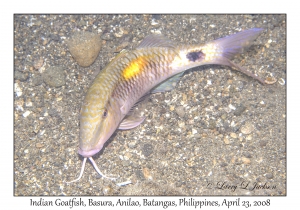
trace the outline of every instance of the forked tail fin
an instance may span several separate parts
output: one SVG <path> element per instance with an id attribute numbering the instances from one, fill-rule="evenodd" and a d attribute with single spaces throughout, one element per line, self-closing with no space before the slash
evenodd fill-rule
<path id="1" fill-rule="evenodd" d="M 219 64 L 229 66 L 259 81 L 263 84 L 266 84 L 263 79 L 255 75 L 249 71 L 238 65 L 233 63 L 230 59 L 231 59 L 236 55 L 244 52 L 252 45 L 254 40 L 262 33 L 264 29 L 260 28 L 255 28 L 247 30 L 226 37 L 215 40 L 211 42 L 210 43 L 215 45 L 222 53 L 215 62 Z"/>
<path id="2" fill-rule="evenodd" d="M 227 58 L 227 59 L 231 59 L 236 55 L 242 53 L 248 49 L 253 43 L 254 40 L 262 33 L 264 29 L 260 28 L 255 28 L 247 30 L 232 35 L 215 40 L 212 42 L 215 44 L 222 49 L 223 49 L 223 56 Z"/>

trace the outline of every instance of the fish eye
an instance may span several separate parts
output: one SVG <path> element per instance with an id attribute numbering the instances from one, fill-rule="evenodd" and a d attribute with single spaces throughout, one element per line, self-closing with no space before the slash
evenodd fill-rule
<path id="1" fill-rule="evenodd" d="M 108 114 L 107 109 L 105 109 L 102 116 L 104 118 L 106 118 Z"/>

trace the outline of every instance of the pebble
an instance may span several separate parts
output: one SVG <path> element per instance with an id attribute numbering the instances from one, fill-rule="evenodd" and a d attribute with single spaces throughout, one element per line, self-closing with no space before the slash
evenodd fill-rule
<path id="1" fill-rule="evenodd" d="M 282 78 L 281 77 L 278 81 L 279 84 L 281 85 L 285 85 L 285 80 Z"/>
<path id="2" fill-rule="evenodd" d="M 192 134 L 194 135 L 198 133 L 198 131 L 196 129 L 192 128 Z"/>
<path id="3" fill-rule="evenodd" d="M 183 128 L 185 127 L 185 122 L 181 121 L 178 121 L 178 127 Z"/>
<path id="4" fill-rule="evenodd" d="M 14 89 L 14 93 L 15 92 L 17 97 L 20 97 L 22 94 L 22 90 L 18 83 L 15 83 Z"/>
<path id="5" fill-rule="evenodd" d="M 229 104 L 229 108 L 233 110 L 236 110 L 236 107 L 231 104 Z"/>
<path id="6" fill-rule="evenodd" d="M 32 79 L 32 84 L 33 86 L 37 86 L 43 83 L 43 77 L 40 75 L 34 75 Z"/>
<path id="7" fill-rule="evenodd" d="M 231 137 L 236 139 L 238 137 L 236 133 L 230 133 L 230 135 Z"/>
<path id="8" fill-rule="evenodd" d="M 153 146 L 150 144 L 144 144 L 143 148 L 142 149 L 143 154 L 145 157 L 149 157 L 153 152 Z"/>
<path id="9" fill-rule="evenodd" d="M 265 79 L 265 83 L 268 84 L 272 84 L 276 83 L 277 79 L 273 77 L 268 77 Z"/>
<path id="10" fill-rule="evenodd" d="M 222 167 L 224 167 L 228 165 L 227 163 L 223 162 L 219 165 Z"/>
<path id="11" fill-rule="evenodd" d="M 246 138 L 246 140 L 252 140 L 252 135 L 248 135 Z"/>
<path id="12" fill-rule="evenodd" d="M 32 107 L 33 105 L 33 103 L 28 99 L 25 104 L 26 107 Z"/>
<path id="13" fill-rule="evenodd" d="M 36 143 L 36 147 L 38 148 L 42 148 L 44 145 L 40 143 Z"/>
<path id="14" fill-rule="evenodd" d="M 250 164 L 251 162 L 252 161 L 248 158 L 244 157 L 242 157 L 242 160 L 244 164 Z"/>
<path id="15" fill-rule="evenodd" d="M 176 107 L 175 111 L 178 115 L 179 117 L 183 118 L 185 115 L 185 111 L 183 106 L 179 106 L 177 107 Z"/>
<path id="16" fill-rule="evenodd" d="M 267 145 L 267 141 L 265 140 L 261 140 L 259 143 L 260 146 L 263 147 Z"/>
<path id="17" fill-rule="evenodd" d="M 176 107 L 171 105 L 170 107 L 170 111 L 174 111 L 175 108 Z"/>
<path id="18" fill-rule="evenodd" d="M 253 156 L 248 152 L 247 151 L 242 154 L 247 158 L 251 158 Z"/>
<path id="19" fill-rule="evenodd" d="M 101 35 L 101 39 L 108 41 L 113 39 L 112 34 L 108 33 L 103 33 L 105 34 Z"/>
<path id="20" fill-rule="evenodd" d="M 44 62 L 43 58 L 41 57 L 42 58 L 35 59 L 33 64 L 34 68 L 38 70 L 39 69 L 43 66 Z"/>
<path id="21" fill-rule="evenodd" d="M 119 52 L 126 48 L 129 44 L 129 42 L 122 42 L 120 45 L 115 48 L 114 52 Z"/>
<path id="22" fill-rule="evenodd" d="M 91 32 L 83 31 L 84 32 L 79 32 L 75 33 L 69 41 L 67 41 L 67 44 L 71 54 L 76 61 L 80 66 L 87 67 L 91 65 L 94 62 L 98 55 L 100 51 L 101 47 L 101 40 L 99 35 Z"/>
<path id="23" fill-rule="evenodd" d="M 31 112 L 29 111 L 27 111 L 23 113 L 23 117 L 25 118 L 31 114 Z"/>
<path id="24" fill-rule="evenodd" d="M 28 73 L 24 73 L 17 71 L 16 70 L 14 77 L 14 79 L 21 81 L 26 81 L 28 78 Z"/>
<path id="25" fill-rule="evenodd" d="M 49 67 L 43 74 L 43 79 L 46 84 L 52 87 L 59 87 L 64 85 L 66 81 L 65 82 L 65 77 L 64 72 L 62 67 L 57 66 L 55 67 Z"/>
<path id="26" fill-rule="evenodd" d="M 125 160 L 129 160 L 132 156 L 132 154 L 127 152 L 126 152 L 124 156 L 123 155 L 124 159 Z"/>
<path id="27" fill-rule="evenodd" d="M 152 177 L 150 171 L 148 168 L 143 168 L 143 174 L 146 179 L 150 179 L 151 181 Z"/>
<path id="28" fill-rule="evenodd" d="M 140 180 L 144 180 L 145 178 L 143 172 L 141 170 L 137 170 L 136 172 L 135 170 L 136 177 Z"/>
<path id="29" fill-rule="evenodd" d="M 238 106 L 234 112 L 234 115 L 239 116 L 246 110 L 246 107 L 242 105 Z"/>
<path id="30" fill-rule="evenodd" d="M 229 143 L 230 145 L 230 140 L 226 137 L 224 139 L 224 143 L 228 145 Z"/>
<path id="31" fill-rule="evenodd" d="M 130 147 L 131 149 L 136 147 L 136 142 L 134 140 L 133 142 L 129 142 L 128 145 L 129 149 Z"/>
<path id="32" fill-rule="evenodd" d="M 251 122 L 246 122 L 245 125 L 242 126 L 240 130 L 241 130 L 242 133 L 246 135 L 252 133 L 253 132 L 255 127 L 254 126 Z"/>
<path id="33" fill-rule="evenodd" d="M 273 178 L 273 174 L 272 173 L 268 173 L 265 175 L 267 179 L 272 179 Z"/>
<path id="34" fill-rule="evenodd" d="M 103 194 L 106 195 L 111 195 L 113 192 L 113 190 L 111 186 L 104 186 L 103 189 Z"/>

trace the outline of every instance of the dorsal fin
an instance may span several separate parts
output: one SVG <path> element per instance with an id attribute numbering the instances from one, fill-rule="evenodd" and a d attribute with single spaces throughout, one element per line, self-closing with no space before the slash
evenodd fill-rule
<path id="1" fill-rule="evenodd" d="M 155 47 L 169 47 L 174 48 L 175 46 L 173 42 L 169 39 L 163 36 L 164 35 L 155 34 L 151 34 L 144 38 L 142 42 L 136 47 L 138 48 Z"/>

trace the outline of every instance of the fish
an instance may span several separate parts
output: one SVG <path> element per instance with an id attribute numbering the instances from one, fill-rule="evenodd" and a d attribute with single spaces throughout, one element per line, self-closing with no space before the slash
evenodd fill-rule
<path id="1" fill-rule="evenodd" d="M 162 35 L 153 34 L 148 36 L 133 50 L 125 50 L 119 53 L 96 77 L 87 91 L 80 113 L 80 123 L 79 146 L 78 153 L 83 157 L 83 161 L 80 173 L 78 178 L 66 183 L 71 183 L 80 180 L 83 174 L 87 159 L 89 159 L 95 169 L 102 177 L 114 180 L 117 178 L 105 176 L 100 170 L 92 157 L 100 151 L 105 143 L 117 129 L 123 130 L 132 129 L 140 125 L 145 119 L 145 117 L 129 117 L 133 108 L 147 95 L 155 93 L 169 91 L 173 89 L 186 70 L 199 66 L 213 64 L 229 66 L 257 80 L 263 84 L 266 84 L 263 79 L 231 61 L 232 58 L 238 54 L 244 53 L 253 43 L 256 38 L 265 30 L 261 28 L 253 28 L 244 31 L 208 42 L 204 44 L 192 45 L 178 45 Z"/>

